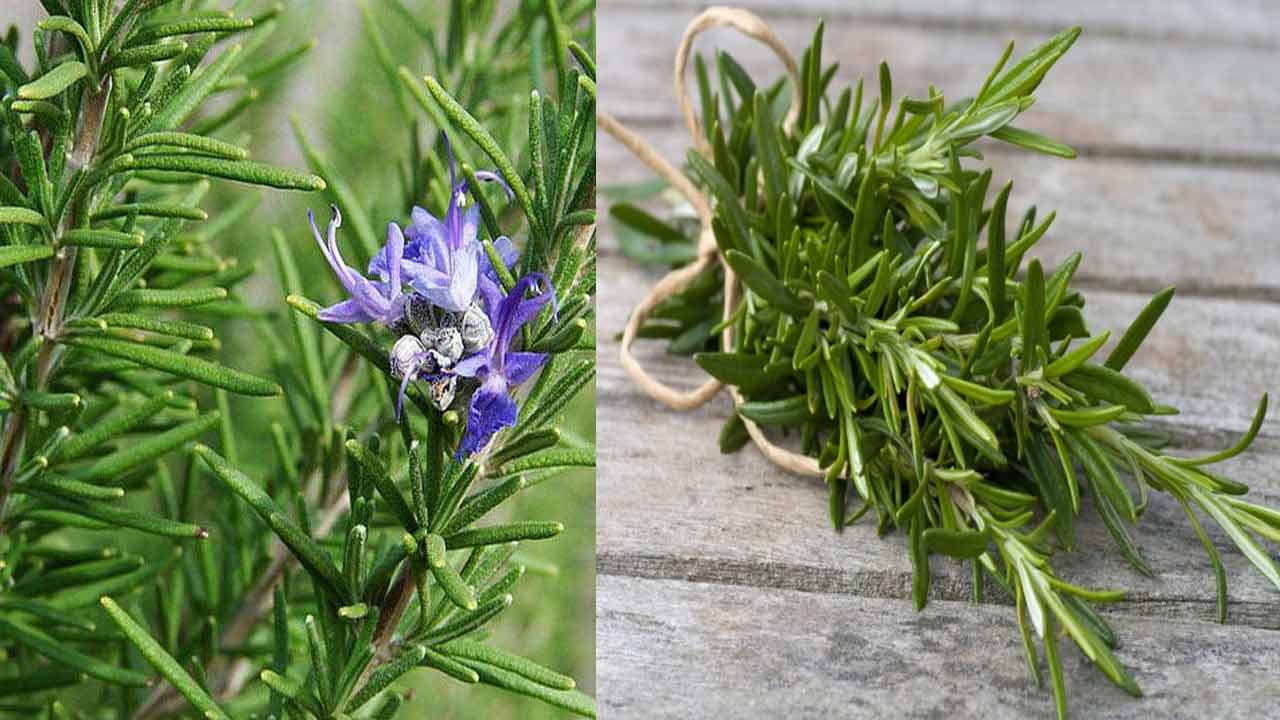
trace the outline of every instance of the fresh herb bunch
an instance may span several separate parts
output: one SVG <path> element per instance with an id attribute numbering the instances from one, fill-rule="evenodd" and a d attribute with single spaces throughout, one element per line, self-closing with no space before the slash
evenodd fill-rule
<path id="1" fill-rule="evenodd" d="M 559 522 L 488 519 L 505 500 L 564 469 L 594 465 L 594 448 L 561 431 L 559 413 L 592 378 L 593 213 L 575 196 L 526 190 L 535 175 L 578 190 L 593 163 L 593 137 L 566 120 L 528 141 L 513 131 L 506 147 L 522 148 L 515 166 L 484 126 L 438 85 L 423 96 L 464 159 L 477 151 L 457 140 L 472 137 L 522 195 L 514 209 L 479 197 L 486 241 L 497 241 L 500 226 L 523 247 L 521 275 L 541 272 L 561 290 L 558 314 L 548 301 L 502 349 L 550 354 L 521 395 L 516 425 L 480 447 L 460 449 L 469 422 L 463 401 L 444 413 L 427 401 L 422 387 L 406 388 L 417 411 L 394 412 L 400 382 L 388 362 L 389 342 L 347 326 L 312 321 L 320 308 L 298 293 L 316 291 L 303 281 L 292 248 L 309 241 L 302 224 L 272 238 L 282 285 L 293 308 L 285 317 L 251 308 L 241 297 L 253 265 L 218 255 L 217 242 L 238 226 L 256 201 L 243 195 L 211 219 L 199 207 L 213 177 L 294 190 L 327 190 L 358 231 L 372 223 L 353 189 L 306 146 L 317 175 L 288 171 L 247 160 L 241 123 L 260 88 L 314 44 L 272 47 L 281 9 L 253 15 L 221 12 L 222 3 L 167 0 L 45 1 L 50 16 L 35 33 L 36 67 L 17 62 L 16 30 L 0 43 L 0 418 L 5 426 L 3 476 L 0 477 L 0 717 L 394 717 L 407 698 L 396 686 L 411 669 L 426 665 L 464 683 L 485 683 L 585 714 L 595 713 L 572 679 L 485 643 L 489 623 L 513 602 L 510 591 L 537 560 L 517 552 L 518 541 L 553 537 Z M 547 54 L 561 57 L 552 94 L 563 88 L 567 118 L 590 115 L 595 92 L 591 76 L 567 68 L 591 53 L 569 39 L 584 4 L 525 3 L 519 14 Z M 427 207 L 446 208 L 455 200 L 443 145 L 423 152 L 415 144 L 404 196 Z M 221 346 L 207 323 L 253 329 L 272 361 L 272 378 L 225 367 L 214 358 Z M 271 424 L 268 457 L 255 457 L 264 440 L 249 434 L 253 425 L 234 415 L 230 394 L 283 396 L 284 416 Z M 526 94 L 533 74 L 527 54 L 490 60 L 507 70 L 517 66 Z M 492 4 L 452 2 L 451 26 Z M 485 26 L 462 32 L 457 41 L 470 54 Z M 520 227 L 524 212 L 539 212 L 538 233 Z M 541 139 L 561 155 L 539 155 L 529 148 Z M 262 401 L 247 401 L 235 410 L 258 415 Z M 500 127 L 514 121 L 520 104 L 510 104 Z M 171 545 L 143 544 L 146 534 L 170 539 Z M 487 379 L 500 352 L 490 343 Z"/>
<path id="2" fill-rule="evenodd" d="M 971 562 L 975 601 L 989 579 L 1012 597 L 1032 676 L 1042 683 L 1035 637 L 1043 644 L 1059 716 L 1067 714 L 1057 636 L 1064 631 L 1115 684 L 1136 696 L 1141 689 L 1112 653 L 1117 638 L 1095 606 L 1119 600 L 1124 592 L 1081 588 L 1061 579 L 1050 564 L 1056 552 L 1071 549 L 1085 493 L 1134 570 L 1152 574 L 1127 530 L 1141 515 L 1153 488 L 1181 504 L 1214 565 L 1220 621 L 1228 609 L 1224 568 L 1195 511 L 1214 519 L 1261 573 L 1280 588 L 1280 571 L 1254 536 L 1280 541 L 1280 512 L 1244 500 L 1248 487 L 1206 469 L 1243 451 L 1255 437 L 1267 409 L 1264 395 L 1250 430 L 1233 447 L 1206 457 L 1184 458 L 1163 452 L 1161 436 L 1140 423 L 1146 417 L 1176 413 L 1122 372 L 1173 296 L 1172 288 L 1155 295 L 1104 360 L 1096 357 L 1110 334 L 1091 335 L 1082 316 L 1084 297 L 1070 285 L 1081 258 L 1077 252 L 1048 276 L 1037 259 L 1023 263 L 1054 220 L 1031 209 L 1008 230 L 1009 184 L 986 204 L 992 172 L 964 167 L 963 158 L 982 159 L 973 143 L 985 137 L 1053 156 L 1075 157 L 1070 147 L 1011 123 L 1034 102 L 1032 92 L 1080 33 L 1068 29 L 1009 66 L 1011 43 L 975 96 L 951 105 L 932 87 L 927 98 L 902 98 L 894 110 L 890 69 L 879 67 L 879 102 L 864 102 L 863 81 L 836 94 L 831 88 L 837 67 L 822 65 L 822 25 L 801 62 L 801 108 L 791 133 L 777 122 L 790 107 L 784 80 L 764 88 L 726 54 L 717 54 L 718 90 L 701 58 L 694 59 L 710 158 L 691 151 L 687 167 L 713 200 L 715 241 L 744 292 L 722 320 L 723 272 L 717 265 L 651 313 L 641 335 L 669 339 L 670 351 L 691 354 L 705 371 L 739 390 L 744 399 L 721 432 L 721 450 L 731 453 L 749 442 L 743 419 L 797 435 L 802 452 L 817 459 L 830 489 L 830 516 L 837 530 L 873 511 L 879 531 L 903 530 L 913 566 L 913 600 L 918 610 L 927 602 L 931 553 Z M 688 232 L 632 205 L 618 204 L 612 210 L 628 255 L 646 262 L 679 263 L 693 257 Z M 722 348 L 720 331 L 730 326 L 733 346 Z M 862 502 L 850 513 L 850 494 Z"/>

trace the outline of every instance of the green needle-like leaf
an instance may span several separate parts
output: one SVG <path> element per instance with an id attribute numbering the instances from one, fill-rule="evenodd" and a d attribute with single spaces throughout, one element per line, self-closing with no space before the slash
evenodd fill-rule
<path id="1" fill-rule="evenodd" d="M 291 190 L 321 191 L 327 188 L 324 180 L 318 176 L 247 160 L 230 160 L 219 157 L 210 157 L 198 155 L 143 155 L 135 157 L 129 167 L 134 170 L 153 170 L 190 173 L 222 178 L 244 183 Z"/>
<path id="2" fill-rule="evenodd" d="M 560 522 L 534 521 L 521 521 L 517 522 L 462 531 L 444 538 L 448 549 L 506 543 L 515 541 L 548 539 L 554 537 L 564 530 Z"/>
<path id="3" fill-rule="evenodd" d="M 198 358 L 159 348 L 106 338 L 94 337 L 81 337 L 65 340 L 67 344 L 131 361 L 144 366 L 244 395 L 269 396 L 281 394 L 281 389 L 279 385 L 271 381 Z"/>
<path id="4" fill-rule="evenodd" d="M 472 612 L 477 609 L 478 605 L 474 592 L 466 583 L 454 568 L 449 564 L 446 554 L 446 541 L 437 534 L 427 535 L 426 552 L 429 566 L 433 575 L 451 601 L 459 607 Z"/>
<path id="5" fill-rule="evenodd" d="M 12 224 L 42 227 L 46 225 L 45 216 L 35 211 L 21 206 L 5 206 L 0 208 L 0 224 Z M 11 246 L 0 248 L 10 254 L 25 246 Z M 20 262 L 24 260 L 14 260 L 4 264 L 12 264 L 12 262 Z"/>
<path id="6" fill-rule="evenodd" d="M 18 88 L 18 96 L 23 99 L 30 100 L 42 100 L 51 98 L 66 90 L 73 84 L 86 76 L 87 68 L 83 63 L 76 61 L 68 61 L 59 65 L 40 77 Z"/>
<path id="7" fill-rule="evenodd" d="M 435 78 L 428 76 L 424 81 L 432 96 L 452 122 L 485 152 L 495 164 L 503 177 L 508 183 L 532 227 L 537 225 L 537 216 L 533 202 L 525 185 L 514 165 L 485 128 L 443 88 Z"/>
<path id="8" fill-rule="evenodd" d="M 269 495 L 242 473 L 228 464 L 220 455 L 203 445 L 196 445 L 194 451 L 229 488 L 248 503 L 318 580 L 326 583 L 329 589 L 347 605 L 350 600 L 343 577 L 324 548 L 290 520 Z"/>
<path id="9" fill-rule="evenodd" d="M 152 666 L 163 676 L 198 710 L 209 720 L 230 720 L 230 718 L 181 666 L 178 662 L 171 657 L 142 626 L 113 600 L 109 597 L 103 596 L 100 603 L 110 617 Z"/>
<path id="10" fill-rule="evenodd" d="M 1132 356 L 1137 350 L 1168 306 L 1174 296 L 1175 288 L 1171 286 L 1156 294 L 1152 298 L 1130 325 L 1105 362 L 1106 367 L 1116 371 L 1122 370 Z"/>

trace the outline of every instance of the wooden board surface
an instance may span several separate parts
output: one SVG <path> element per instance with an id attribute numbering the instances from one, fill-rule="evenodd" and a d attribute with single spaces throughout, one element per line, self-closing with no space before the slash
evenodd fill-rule
<path id="1" fill-rule="evenodd" d="M 841 58 L 843 83 L 888 57 L 897 87 L 916 94 L 931 81 L 956 98 L 976 87 L 1005 40 L 1015 38 L 1024 49 L 1062 25 L 1083 23 L 1087 33 L 1048 80 L 1023 125 L 1058 135 L 1083 149 L 1081 159 L 1065 161 L 987 146 L 997 177 L 1016 179 L 1011 206 L 1058 210 L 1058 221 L 1037 252 L 1050 268 L 1076 249 L 1086 253 L 1080 274 L 1091 328 L 1121 330 L 1156 288 L 1177 283 L 1180 294 L 1130 367 L 1158 398 L 1185 410 L 1163 423 L 1185 453 L 1224 446 L 1248 425 L 1259 394 L 1280 388 L 1280 133 L 1271 118 L 1280 106 L 1280 88 L 1262 67 L 1280 67 L 1280 5 L 1265 2 L 1063 3 L 1048 2 L 751 0 L 798 55 L 820 14 L 828 18 L 827 49 Z M 597 643 L 600 705 L 605 717 L 824 717 L 1039 717 L 1052 715 L 1051 693 L 1034 688 L 1027 673 L 1011 610 L 999 596 L 972 607 L 967 569 L 938 558 L 929 606 L 918 615 L 909 604 L 910 567 L 901 535 L 879 538 L 865 521 L 837 536 L 826 522 L 826 491 L 818 482 L 778 472 L 753 449 L 722 457 L 714 440 L 731 407 L 725 397 L 691 413 L 674 413 L 640 393 L 619 367 L 615 339 L 632 307 L 662 273 L 622 258 L 606 220 L 601 243 L 599 410 Z M 1120 654 L 1148 695 L 1137 702 L 1115 689 L 1072 648 L 1066 664 L 1075 717 L 1256 717 L 1272 715 L 1279 699 L 1280 596 L 1216 530 L 1230 582 L 1230 623 L 1216 625 L 1210 565 L 1176 503 L 1157 498 L 1134 536 L 1158 576 L 1147 580 L 1130 570 L 1097 520 L 1084 520 L 1076 550 L 1055 561 L 1065 578 L 1087 585 L 1131 588 L 1131 596 L 1108 611 L 1122 639 Z M 665 157 L 678 161 L 688 149 L 670 87 L 670 62 L 680 31 L 703 3 L 626 1 L 600 3 L 601 106 L 636 127 Z M 1271 424 L 1250 453 L 1221 469 L 1252 484 L 1260 501 L 1280 505 L 1280 425 Z M 696 365 L 651 343 L 637 349 L 642 362 L 660 379 L 690 389 L 704 379 Z M 649 172 L 613 140 L 601 139 L 598 173 L 605 185 L 648 178 Z M 752 70 L 777 72 L 767 52 L 718 31 L 699 46 L 729 48 Z"/>
<path id="2" fill-rule="evenodd" d="M 601 713 L 603 718 L 980 718 L 996 720 L 1051 717 L 1051 702 L 1030 683 L 1019 640 L 1005 608 L 973 607 L 957 602 L 934 602 L 925 613 L 915 614 L 905 602 L 857 596 L 601 575 L 598 585 L 598 665 Z M 1280 632 L 1227 626 L 1206 639 L 1202 625 L 1149 618 L 1118 618 L 1114 624 L 1127 640 L 1117 653 L 1143 685 L 1147 696 L 1137 701 L 1110 685 L 1073 647 L 1063 647 L 1063 663 L 1074 718 L 1272 718 L 1280 696 L 1273 669 L 1280 664 Z"/>
<path id="3" fill-rule="evenodd" d="M 606 0 L 600 4 L 612 10 L 624 6 L 687 17 L 712 4 L 729 4 L 772 16 L 821 17 L 833 23 L 854 23 L 874 21 L 921 27 L 967 30 L 991 30 L 1017 28 L 1048 32 L 1073 24 L 1087 27 L 1091 33 L 1121 37 L 1155 39 L 1182 44 L 1245 45 L 1274 48 L 1280 45 L 1280 6 L 1270 0 L 1232 0 L 1228 2 L 1207 2 L 1200 0 L 1078 0 L 1071 2 L 1055 0 L 750 0 L 732 3 L 713 3 L 702 0 Z"/>
<path id="4" fill-rule="evenodd" d="M 1091 35 L 1086 31 L 1068 54 L 1056 65 L 1037 94 L 1036 106 L 1018 122 L 1074 145 L 1089 153 L 1160 159 L 1185 159 L 1274 167 L 1280 164 L 1280 124 L 1267 121 L 1280 113 L 1280 86 L 1266 69 L 1280 66 L 1280 48 L 1234 45 L 1170 44 L 1168 40 Z M 1009 40 L 1017 43 L 1016 57 L 1048 38 L 1052 33 L 997 26 L 974 28 L 937 28 L 884 21 L 844 22 L 837 19 L 827 23 L 823 60 L 841 62 L 838 87 L 850 85 L 861 74 L 872 80 L 866 92 L 874 98 L 876 67 L 885 58 L 892 70 L 894 94 L 925 98 L 932 83 L 954 101 L 974 94 Z M 672 87 L 672 56 L 691 13 L 609 5 L 600 15 L 598 46 L 624 50 L 600 53 L 601 106 L 624 121 L 656 124 L 677 116 Z M 726 30 L 714 30 L 700 38 L 698 48 L 719 47 L 731 53 L 757 78 L 770 83 L 782 74 L 782 65 L 757 43 Z M 816 16 L 769 14 L 770 25 L 797 59 L 812 38 Z"/>

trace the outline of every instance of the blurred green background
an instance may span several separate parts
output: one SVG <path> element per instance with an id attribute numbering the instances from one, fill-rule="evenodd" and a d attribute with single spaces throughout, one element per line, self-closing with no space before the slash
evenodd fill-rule
<path id="1" fill-rule="evenodd" d="M 404 200 L 397 164 L 410 152 L 409 130 L 394 101 L 392 87 L 377 60 L 361 8 L 373 18 L 394 63 L 423 76 L 432 67 L 424 46 L 389 0 L 296 0 L 286 3 L 285 19 L 262 52 L 270 57 L 311 38 L 316 46 L 279 78 L 257 84 L 261 94 L 251 110 L 220 134 L 250 148 L 254 159 L 302 168 L 307 166 L 288 122 L 295 114 L 311 142 L 358 193 L 378 228 L 390 221 L 407 222 L 401 211 Z M 582 691 L 594 695 L 594 537 L 594 472 L 574 472 L 554 477 L 510 500 L 505 512 L 511 517 L 562 520 L 566 531 L 552 540 L 526 544 L 519 553 L 531 568 L 515 591 L 515 604 L 494 624 L 497 645 L 575 677 Z M 270 249 L 270 230 L 278 226 L 290 240 L 305 279 L 316 283 L 306 294 L 324 303 L 339 300 L 328 269 L 314 245 L 305 216 L 310 207 L 320 219 L 328 215 L 327 200 L 321 195 L 260 191 L 220 182 L 203 205 L 212 216 L 249 195 L 260 194 L 260 203 L 223 236 L 221 252 L 259 269 L 242 291 L 246 302 L 283 320 L 286 307 Z M 411 674 L 402 685 L 413 693 L 400 718 L 560 718 L 569 713 L 488 686 L 460 684 L 437 672 L 424 670 Z M 265 465 L 271 457 L 269 424 L 286 416 L 282 400 L 231 399 L 244 468 L 252 474 L 255 462 Z M 249 322 L 230 320 L 217 329 L 224 343 L 223 355 L 234 367 L 269 373 L 269 361 Z M 590 386 L 573 404 L 565 419 L 565 434 L 595 442 L 594 386 Z M 37 0 L 0 0 L 0 25 L 17 24 L 25 36 L 45 14 Z M 444 36 L 448 3 L 443 0 L 402 0 L 418 19 Z M 273 3 L 227 1 L 226 5 L 243 11 Z M 470 109 L 482 123 L 486 120 L 482 107 Z M 499 17 L 509 11 L 512 2 L 499 3 Z M 423 138 L 435 129 L 425 124 Z"/>

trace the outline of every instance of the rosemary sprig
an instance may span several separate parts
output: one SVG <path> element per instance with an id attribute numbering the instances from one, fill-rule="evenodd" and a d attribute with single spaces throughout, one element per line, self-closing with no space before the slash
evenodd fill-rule
<path id="1" fill-rule="evenodd" d="M 1227 610 L 1225 575 L 1196 512 L 1213 519 L 1263 575 L 1280 588 L 1280 570 L 1254 537 L 1280 540 L 1280 513 L 1244 500 L 1248 487 L 1203 469 L 1246 450 L 1266 414 L 1265 395 L 1248 433 L 1229 449 L 1200 459 L 1168 455 L 1139 422 L 1175 410 L 1158 404 L 1122 369 L 1170 302 L 1172 288 L 1155 296 L 1105 360 L 1097 356 L 1109 334 L 1091 335 L 1081 313 L 1085 299 L 1070 283 L 1082 257 L 1076 254 L 1050 273 L 1029 255 L 1054 221 L 1031 208 L 1010 226 L 1007 184 L 986 204 L 993 172 L 964 165 L 982 157 L 974 141 L 990 138 L 1052 156 L 1074 157 L 1069 146 L 1011 124 L 1033 104 L 1036 86 L 1079 36 L 1079 28 L 1063 31 L 1010 66 L 1011 44 L 973 97 L 949 105 L 940 91 L 893 102 L 891 71 L 881 63 L 879 102 L 863 102 L 864 83 L 836 92 L 831 88 L 835 68 L 821 64 L 822 25 L 802 61 L 802 111 L 791 133 L 776 122 L 788 109 L 784 81 L 758 86 L 729 55 L 717 54 L 718 93 L 701 58 L 695 60 L 711 157 L 689 153 L 688 169 L 713 200 L 715 241 L 745 292 L 729 316 L 733 344 L 721 346 L 722 272 L 717 266 L 652 312 L 641 334 L 669 340 L 670 351 L 693 355 L 704 370 L 740 390 L 744 400 L 720 437 L 726 453 L 744 446 L 743 418 L 796 435 L 802 452 L 818 459 L 829 486 L 831 520 L 837 531 L 870 510 L 880 530 L 903 530 L 914 569 L 913 600 L 919 609 L 927 602 L 930 554 L 947 555 L 973 564 L 975 599 L 989 578 L 1011 595 L 1033 677 L 1041 683 L 1036 638 L 1044 649 L 1060 718 L 1067 713 L 1056 635 L 1064 632 L 1113 683 L 1135 696 L 1142 691 L 1112 653 L 1116 635 L 1095 607 L 1121 599 L 1124 591 L 1092 590 L 1067 583 L 1052 568 L 1054 554 L 1072 547 L 1085 493 L 1129 563 L 1142 574 L 1152 572 L 1129 535 L 1152 490 L 1168 494 L 1182 506 L 1214 563 L 1220 620 Z M 630 205 L 617 203 L 612 209 L 628 254 L 639 261 L 679 264 L 691 255 L 689 232 Z M 848 498 L 856 493 L 862 507 L 850 513 Z"/>

